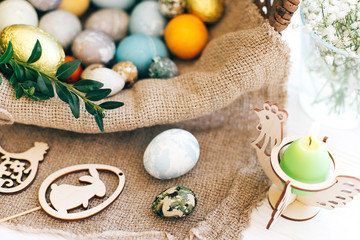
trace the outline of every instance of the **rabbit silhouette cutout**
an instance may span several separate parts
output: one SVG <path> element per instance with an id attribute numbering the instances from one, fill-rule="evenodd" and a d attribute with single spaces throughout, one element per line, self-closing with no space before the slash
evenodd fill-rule
<path id="1" fill-rule="evenodd" d="M 89 200 L 96 196 L 99 197 L 104 197 L 106 193 L 106 186 L 99 177 L 99 175 L 95 167 L 91 166 L 93 167 L 89 167 L 89 171 L 90 175 L 82 176 L 79 179 L 80 182 L 86 182 L 91 184 L 83 186 L 77 186 L 65 184 L 60 185 L 54 184 L 51 185 L 50 200 L 51 204 L 59 213 L 63 214 L 67 214 L 67 211 L 78 207 L 82 205 L 86 209 L 88 206 Z"/>

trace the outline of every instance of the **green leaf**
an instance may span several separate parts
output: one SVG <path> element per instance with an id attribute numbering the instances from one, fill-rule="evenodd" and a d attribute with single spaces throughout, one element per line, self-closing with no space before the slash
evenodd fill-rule
<path id="1" fill-rule="evenodd" d="M 69 103 L 70 100 L 68 99 L 72 98 L 70 93 L 68 89 L 63 85 L 57 82 L 55 82 L 55 86 L 56 92 L 60 99 L 63 101 L 67 103 Z"/>
<path id="2" fill-rule="evenodd" d="M 104 130 L 103 121 L 103 117 L 101 115 L 97 114 L 95 114 L 94 117 L 97 124 L 101 132 L 105 131 Z"/>
<path id="3" fill-rule="evenodd" d="M 21 98 L 23 95 L 23 90 L 21 86 L 19 85 L 21 84 L 16 83 L 14 87 L 16 98 L 17 99 Z"/>
<path id="4" fill-rule="evenodd" d="M 29 80 L 33 80 L 35 81 L 37 79 L 38 73 L 35 71 L 31 69 L 25 68 L 24 67 L 25 72 L 24 70 L 25 75 L 25 79 Z"/>
<path id="5" fill-rule="evenodd" d="M 30 96 L 28 97 L 35 101 L 40 101 L 47 100 L 51 99 L 49 97 L 42 94 L 43 93 L 37 92 L 35 91 L 34 95 L 32 96 Z"/>
<path id="6" fill-rule="evenodd" d="M 124 105 L 124 103 L 123 102 L 111 101 L 107 101 L 109 102 L 105 102 L 99 105 L 101 108 L 108 109 L 115 109 L 120 107 Z"/>
<path id="7" fill-rule="evenodd" d="M 90 100 L 93 101 L 97 101 L 103 99 L 109 95 L 111 91 L 111 89 L 97 89 L 99 90 L 95 90 L 87 93 L 85 97 Z"/>
<path id="8" fill-rule="evenodd" d="M 33 96 L 35 92 L 35 87 L 31 87 L 28 91 L 28 94 L 31 96 Z"/>
<path id="9" fill-rule="evenodd" d="M 29 81 L 25 81 L 25 82 L 21 84 L 23 88 L 27 89 L 34 88 L 37 86 L 35 82 L 28 80 Z"/>
<path id="10" fill-rule="evenodd" d="M 13 55 L 13 49 L 12 44 L 10 41 L 9 43 L 6 50 L 0 59 L 0 65 L 3 64 L 5 64 L 9 62 Z"/>
<path id="11" fill-rule="evenodd" d="M 0 74 L 0 86 L 2 82 L 2 78 Z"/>
<path id="12" fill-rule="evenodd" d="M 7 65 L 9 64 L 3 64 L 1 65 L 0 66 L 0 70 L 4 75 L 5 77 L 9 79 L 13 73 L 13 72 L 12 68 Z"/>
<path id="13" fill-rule="evenodd" d="M 64 79 L 72 75 L 80 65 L 81 64 L 81 60 L 77 59 L 75 60 L 64 63 L 59 67 L 57 71 L 56 76 L 59 79 Z"/>
<path id="14" fill-rule="evenodd" d="M 17 83 L 17 81 L 15 75 L 16 74 L 12 74 L 9 80 L 9 83 L 13 85 L 16 83 Z"/>
<path id="15" fill-rule="evenodd" d="M 77 82 L 72 86 L 78 91 L 86 93 L 92 91 L 97 90 L 104 86 L 104 84 L 100 82 L 93 80 L 85 79 Z"/>
<path id="16" fill-rule="evenodd" d="M 27 62 L 28 64 L 33 63 L 39 60 L 42 54 L 42 48 L 40 43 L 39 40 L 37 40 L 35 45 L 29 58 Z"/>
<path id="17" fill-rule="evenodd" d="M 54 92 L 53 87 L 50 80 L 47 77 L 40 74 L 38 74 L 37 80 L 37 84 L 42 94 L 43 94 L 49 97 L 54 97 Z"/>
<path id="18" fill-rule="evenodd" d="M 69 102 L 70 108 L 75 118 L 79 118 L 80 113 L 79 100 L 78 96 L 71 92 L 70 91 L 70 95 Z"/>
<path id="19" fill-rule="evenodd" d="M 85 106 L 87 111 L 88 112 L 92 115 L 95 115 L 97 113 L 92 104 L 88 102 L 85 102 Z"/>
<path id="20" fill-rule="evenodd" d="M 20 65 L 15 62 L 10 62 L 10 64 L 12 67 L 14 71 L 16 77 L 19 83 L 20 82 L 24 82 L 24 78 L 25 74 L 24 67 Z"/>

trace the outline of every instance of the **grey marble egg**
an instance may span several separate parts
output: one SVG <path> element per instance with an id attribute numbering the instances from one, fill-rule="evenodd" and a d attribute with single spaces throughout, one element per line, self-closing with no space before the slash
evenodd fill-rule
<path id="1" fill-rule="evenodd" d="M 154 57 L 151 61 L 149 65 L 148 72 L 148 76 L 151 78 L 171 78 L 177 76 L 178 76 L 178 69 L 175 63 L 170 59 L 166 57 Z"/>
<path id="2" fill-rule="evenodd" d="M 76 36 L 81 32 L 82 28 L 80 20 L 73 14 L 67 11 L 63 10 L 56 10 L 48 13 L 42 16 L 39 23 L 39 27 L 46 31 L 57 39 L 63 47 L 65 49 L 69 47 L 73 41 Z"/>
<path id="3" fill-rule="evenodd" d="M 112 96 L 116 94 L 122 90 L 124 88 L 125 82 L 124 78 L 113 70 L 103 67 L 97 67 L 92 69 L 88 69 L 87 73 L 86 74 L 86 79 L 89 79 L 98 81 L 104 84 L 103 88 L 102 89 L 106 88 L 111 89 L 111 93 L 107 96 Z"/>
<path id="4" fill-rule="evenodd" d="M 153 212 L 159 216 L 167 218 L 181 218 L 186 216 L 193 212 L 196 206 L 197 201 L 195 195 L 192 190 L 188 188 L 179 186 L 175 186 L 168 189 L 164 191 L 157 196 L 155 200 L 152 204 L 152 208 Z"/>
<path id="5" fill-rule="evenodd" d="M 159 0 L 158 3 L 160 11 L 164 16 L 170 17 L 170 18 L 180 14 L 184 13 L 186 6 L 186 0 Z"/>
<path id="6" fill-rule="evenodd" d="M 115 44 L 111 37 L 105 33 L 99 30 L 93 30 L 87 29 L 82 32 L 74 39 L 72 47 L 72 51 L 75 58 L 81 59 L 84 65 L 88 65 L 96 63 L 106 64 L 114 57 L 115 53 Z"/>
<path id="7" fill-rule="evenodd" d="M 48 11 L 56 9 L 61 4 L 62 0 L 28 0 L 37 10 L 44 11 Z"/>
<path id="8" fill-rule="evenodd" d="M 90 15 L 90 16 L 86 21 L 85 25 L 85 29 L 95 29 L 100 30 L 106 33 L 113 38 L 114 41 L 118 41 L 126 36 L 129 22 L 129 18 L 128 14 L 124 11 L 119 9 L 103 9 L 97 11 Z"/>

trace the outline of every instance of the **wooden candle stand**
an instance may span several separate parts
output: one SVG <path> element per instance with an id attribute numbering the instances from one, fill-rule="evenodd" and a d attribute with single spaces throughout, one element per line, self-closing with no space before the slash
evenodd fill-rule
<path id="1" fill-rule="evenodd" d="M 354 177 L 335 174 L 335 161 L 328 149 L 328 151 L 333 163 L 332 173 L 325 182 L 310 184 L 297 181 L 286 174 L 280 167 L 281 152 L 285 147 L 298 138 L 292 137 L 283 139 L 283 122 L 287 119 L 288 115 L 285 110 L 280 110 L 276 104 L 272 106 L 269 102 L 265 102 L 262 109 L 255 109 L 256 114 L 259 116 L 260 122 L 256 128 L 260 133 L 257 139 L 251 143 L 256 150 L 258 159 L 265 173 L 273 183 L 268 192 L 268 198 L 273 210 L 271 217 L 266 228 L 269 229 L 280 215 L 288 219 L 301 221 L 310 219 L 318 213 L 320 208 L 333 209 L 337 207 L 342 207 L 353 199 L 355 195 L 360 194 L 360 179 Z M 307 195 L 297 195 L 292 193 L 293 189 L 305 191 Z"/>

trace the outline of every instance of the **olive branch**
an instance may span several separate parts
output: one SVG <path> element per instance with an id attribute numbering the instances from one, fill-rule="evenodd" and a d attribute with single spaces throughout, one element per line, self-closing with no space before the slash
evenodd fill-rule
<path id="1" fill-rule="evenodd" d="M 55 77 L 48 75 L 29 65 L 39 60 L 42 54 L 42 48 L 38 39 L 27 62 L 22 62 L 13 58 L 13 49 L 11 41 L 2 55 L 0 53 L 0 70 L 9 81 L 14 88 L 16 97 L 18 99 L 24 96 L 36 101 L 40 101 L 47 100 L 55 96 L 53 84 L 54 83 L 56 93 L 61 100 L 68 104 L 74 117 L 79 119 L 80 113 L 80 103 L 79 98 L 83 100 L 87 112 L 94 116 L 96 122 L 101 132 L 104 132 L 103 118 L 105 117 L 104 110 L 116 109 L 124 105 L 124 103 L 115 101 L 110 101 L 104 102 L 98 105 L 92 102 L 102 100 L 110 94 L 111 89 L 101 89 L 104 85 L 100 82 L 88 79 L 81 80 L 72 85 L 59 81 L 70 76 L 81 64 L 81 60 L 75 60 L 64 63 L 58 68 Z M 0 86 L 3 80 L 0 75 Z"/>

